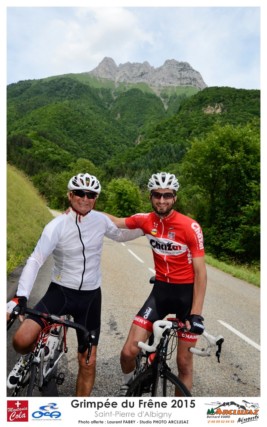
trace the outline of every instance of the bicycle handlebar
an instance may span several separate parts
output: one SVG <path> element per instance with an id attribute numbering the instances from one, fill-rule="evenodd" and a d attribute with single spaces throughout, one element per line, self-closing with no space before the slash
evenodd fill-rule
<path id="1" fill-rule="evenodd" d="M 208 333 L 204 330 L 202 336 L 206 339 L 207 343 L 207 347 L 202 349 L 195 347 L 190 347 L 190 352 L 199 356 L 206 357 L 206 356 L 210 356 L 211 351 L 213 347 L 218 346 L 218 351 L 217 349 L 216 355 L 218 359 L 218 362 L 220 356 L 222 343 L 224 342 L 224 338 L 220 335 L 219 335 L 215 337 Z"/>
<path id="2" fill-rule="evenodd" d="M 173 321 L 169 320 L 159 320 L 154 322 L 153 327 L 154 340 L 152 345 L 142 342 L 138 342 L 138 347 L 150 353 L 155 352 L 158 345 L 166 330 L 171 329 L 179 330 L 185 328 L 177 319 Z M 196 347 L 190 347 L 189 351 L 195 354 L 203 357 L 210 356 L 211 350 L 213 347 L 218 346 L 216 354 L 219 363 L 220 362 L 220 358 L 222 343 L 224 342 L 224 338 L 220 335 L 216 336 L 216 337 L 208 333 L 204 329 L 203 336 L 207 342 L 207 346 L 201 349 Z"/>
<path id="3" fill-rule="evenodd" d="M 84 340 L 86 341 L 88 340 L 90 336 L 90 332 L 82 325 L 78 323 L 68 320 L 52 314 L 40 312 L 40 311 L 33 309 L 27 307 L 27 308 L 23 309 L 23 315 L 26 314 L 31 314 L 44 319 L 52 323 L 57 323 L 72 328 L 76 330 L 80 330 L 84 335 Z M 15 307 L 10 315 L 10 318 L 7 323 L 7 330 L 11 327 L 18 315 L 22 314 L 19 309 L 20 308 Z"/>
<path id="4" fill-rule="evenodd" d="M 144 350 L 150 352 L 155 352 L 158 345 L 162 337 L 165 330 L 173 328 L 173 322 L 166 320 L 158 320 L 153 323 L 153 330 L 154 340 L 152 345 L 139 341 L 137 346 Z"/>

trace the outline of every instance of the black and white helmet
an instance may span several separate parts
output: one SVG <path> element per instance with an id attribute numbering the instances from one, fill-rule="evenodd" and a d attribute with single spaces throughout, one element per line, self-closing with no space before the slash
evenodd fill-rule
<path id="1" fill-rule="evenodd" d="M 96 177 L 87 173 L 78 173 L 80 174 L 74 176 L 69 180 L 68 187 L 69 190 L 78 190 L 78 189 L 91 191 L 100 194 L 101 190 L 101 186 L 100 183 Z"/>
<path id="2" fill-rule="evenodd" d="M 175 175 L 165 172 L 162 172 L 154 174 L 150 177 L 148 184 L 148 188 L 150 191 L 158 189 L 170 189 L 176 191 L 178 191 L 179 187 L 179 183 Z"/>

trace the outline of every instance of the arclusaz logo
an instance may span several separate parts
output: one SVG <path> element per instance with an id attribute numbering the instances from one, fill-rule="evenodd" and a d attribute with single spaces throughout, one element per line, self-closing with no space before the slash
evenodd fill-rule
<path id="1" fill-rule="evenodd" d="M 249 402 L 243 399 L 241 403 L 235 402 L 237 401 L 219 402 L 219 401 L 208 404 L 212 407 L 207 410 L 207 418 L 214 420 L 213 422 L 219 423 L 226 422 L 232 420 L 236 422 L 241 424 L 259 420 L 259 404 L 254 402 Z"/>

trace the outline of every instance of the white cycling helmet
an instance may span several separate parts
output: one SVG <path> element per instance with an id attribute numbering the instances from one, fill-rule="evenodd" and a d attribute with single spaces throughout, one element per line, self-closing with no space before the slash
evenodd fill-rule
<path id="1" fill-rule="evenodd" d="M 68 187 L 69 190 L 78 190 L 78 189 L 91 191 L 100 194 L 101 190 L 101 186 L 100 183 L 96 177 L 87 173 L 81 173 L 79 174 L 74 176 L 69 180 Z"/>
<path id="2" fill-rule="evenodd" d="M 170 189 L 176 191 L 178 191 L 179 187 L 179 183 L 175 175 L 165 172 L 161 172 L 159 173 L 153 174 L 150 178 L 148 184 L 148 188 L 151 192 L 151 190 L 162 189 Z"/>

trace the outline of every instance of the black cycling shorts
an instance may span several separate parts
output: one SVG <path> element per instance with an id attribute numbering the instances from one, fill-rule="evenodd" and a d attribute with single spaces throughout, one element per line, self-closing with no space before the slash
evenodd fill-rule
<path id="1" fill-rule="evenodd" d="M 52 282 L 43 298 L 38 302 L 34 308 L 42 312 L 45 312 L 59 316 L 67 314 L 71 315 L 73 317 L 74 321 L 86 327 L 95 337 L 93 340 L 93 345 L 97 345 L 99 340 L 101 319 L 101 287 L 94 290 L 85 291 L 72 289 L 64 287 Z M 45 325 L 41 318 L 36 317 L 32 315 L 27 316 L 36 321 L 43 328 Z M 83 344 L 82 339 L 83 335 L 81 331 L 77 330 L 78 345 Z"/>
<path id="2" fill-rule="evenodd" d="M 184 322 L 188 314 L 190 314 L 193 297 L 193 284 L 173 284 L 156 280 L 149 296 L 143 306 L 139 311 L 134 319 L 133 323 L 151 332 L 153 329 L 153 324 L 156 320 L 163 319 L 170 314 L 173 315 L 181 321 Z M 179 333 L 178 336 L 182 339 L 193 341 L 196 339 L 195 334 L 192 334 L 188 333 Z"/>

